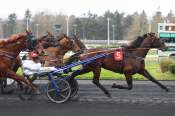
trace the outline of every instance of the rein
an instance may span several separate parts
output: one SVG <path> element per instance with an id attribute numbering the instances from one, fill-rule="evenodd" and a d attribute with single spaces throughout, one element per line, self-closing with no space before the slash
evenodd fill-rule
<path id="1" fill-rule="evenodd" d="M 0 56 L 5 56 L 12 59 L 17 58 L 15 57 L 19 54 L 15 53 L 9 52 L 2 50 L 0 50 Z"/>
<path id="2" fill-rule="evenodd" d="M 131 51 L 138 50 L 148 50 L 152 48 L 131 48 L 129 49 L 125 48 L 123 49 Z"/>
<path id="3" fill-rule="evenodd" d="M 81 56 L 81 57 L 93 54 L 99 54 L 97 53 L 108 52 L 104 54 L 108 55 L 113 54 L 116 50 L 117 49 L 113 49 L 111 50 L 102 50 L 88 53 L 79 55 Z M 49 61 L 53 62 L 57 61 L 61 61 L 69 59 L 70 58 L 63 58 L 65 59 L 59 58 L 56 58 L 52 59 L 45 59 L 45 61 Z M 135 48 L 131 49 L 125 49 L 130 51 L 139 50 L 147 50 L 151 48 Z M 135 58 L 142 59 L 143 59 L 145 58 L 135 56 Z M 80 57 L 78 55 L 74 57 Z M 57 55 L 60 56 L 64 56 L 62 55 Z M 84 51 L 86 51 L 85 49 Z"/>

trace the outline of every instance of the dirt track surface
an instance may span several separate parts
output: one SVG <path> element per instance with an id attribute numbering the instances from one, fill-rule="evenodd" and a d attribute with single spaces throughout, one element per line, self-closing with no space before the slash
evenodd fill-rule
<path id="1" fill-rule="evenodd" d="M 10 115 L 17 116 L 41 116 L 56 116 L 54 115 L 61 116 L 109 116 L 148 116 L 175 116 L 175 81 L 162 81 L 160 82 L 167 86 L 172 90 L 170 92 L 166 92 L 153 83 L 149 81 L 134 81 L 134 86 L 133 90 L 124 90 L 114 89 L 110 87 L 114 81 L 118 84 L 125 84 L 125 81 L 118 81 L 114 80 L 110 81 L 101 81 L 102 84 L 108 89 L 112 96 L 112 98 L 107 97 L 94 85 L 88 80 L 78 80 L 80 88 L 78 97 L 63 104 L 55 104 L 50 102 L 44 94 L 38 95 L 31 101 L 21 101 L 16 94 L 10 95 L 0 95 L 0 116 L 12 116 Z M 44 90 L 44 82 L 39 82 Z M 23 112 L 20 111 L 23 110 Z"/>

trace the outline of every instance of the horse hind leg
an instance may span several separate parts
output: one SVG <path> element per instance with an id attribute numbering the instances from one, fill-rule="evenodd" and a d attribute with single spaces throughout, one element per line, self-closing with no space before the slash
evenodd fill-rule
<path id="1" fill-rule="evenodd" d="M 99 81 L 101 71 L 101 67 L 97 67 L 93 69 L 93 76 L 94 74 L 93 81 L 92 82 L 104 92 L 104 94 L 111 98 L 111 94 L 109 92 Z"/>
<path id="2" fill-rule="evenodd" d="M 126 80 L 128 86 L 118 85 L 114 83 L 113 82 L 112 88 L 125 89 L 131 90 L 133 87 L 133 80 L 131 75 L 125 74 Z"/>
<path id="3" fill-rule="evenodd" d="M 168 88 L 156 80 L 147 70 L 144 70 L 138 73 L 142 75 L 145 77 L 149 80 L 153 82 L 163 89 L 168 92 L 169 90 L 169 88 Z"/>

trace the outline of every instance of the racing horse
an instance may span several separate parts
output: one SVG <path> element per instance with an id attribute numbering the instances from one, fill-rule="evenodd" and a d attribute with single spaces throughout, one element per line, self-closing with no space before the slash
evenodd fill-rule
<path id="1" fill-rule="evenodd" d="M 83 53 L 84 50 L 87 50 L 87 48 L 81 40 L 79 39 L 77 39 L 79 38 L 75 35 L 74 34 L 72 39 L 74 40 L 81 50 L 78 52 L 77 52 L 69 57 L 69 58 L 65 60 L 64 64 L 67 65 L 71 63 L 76 62 L 79 60 L 79 55 Z"/>
<path id="2" fill-rule="evenodd" d="M 9 94 L 13 93 L 14 90 L 13 89 L 9 90 L 8 91 L 3 88 L 6 88 L 8 86 L 7 83 L 7 78 L 2 78 L 0 81 L 1 93 L 4 94 Z M 26 45 L 24 49 L 22 50 L 26 49 L 25 50 L 29 51 L 33 51 L 34 49 L 35 44 L 36 46 L 36 39 L 33 39 L 34 36 L 32 35 L 32 37 L 26 41 Z M 16 71 L 20 68 L 18 67 L 22 67 L 22 62 L 19 55 L 14 60 L 14 61 L 11 67 L 11 68 L 14 72 L 18 72 Z M 22 91 L 23 87 L 22 84 L 18 81 L 18 85 L 19 85 Z M 16 36 L 16 34 L 11 35 L 8 39 L 13 38 L 13 36 Z M 30 31 L 27 32 L 31 34 L 33 33 Z"/>
<path id="3" fill-rule="evenodd" d="M 18 56 L 21 50 L 25 49 L 27 41 L 32 38 L 32 33 L 30 31 L 26 31 L 26 33 L 16 34 L 12 35 L 8 40 L 4 40 L 0 42 L 0 74 L 0 78 L 7 78 L 7 77 L 15 80 L 19 82 L 19 83 L 22 82 L 28 86 L 29 87 L 33 89 L 35 89 L 35 87 L 27 80 L 22 76 L 16 75 L 16 71 L 18 66 L 20 63 L 19 57 Z"/>
<path id="4" fill-rule="evenodd" d="M 48 37 L 43 38 L 45 39 L 40 39 L 37 44 L 36 49 L 37 53 L 41 54 L 41 58 L 42 60 L 44 57 L 44 66 L 57 66 L 59 67 L 63 65 L 63 58 L 65 54 L 69 51 L 78 52 L 81 50 L 77 44 L 74 40 L 68 37 L 64 34 L 63 34 L 57 39 L 55 39 L 50 33 L 50 36 Z M 43 57 L 42 55 L 43 53 L 44 55 Z"/>
<path id="5" fill-rule="evenodd" d="M 61 36 L 58 40 L 55 39 L 53 35 L 49 32 L 47 32 L 47 35 L 45 35 L 37 39 L 29 39 L 26 43 L 26 49 L 30 51 L 36 51 L 40 54 L 42 54 L 43 51 L 45 55 L 46 53 L 47 55 L 48 59 L 45 59 L 45 63 L 44 66 L 61 66 L 63 63 L 63 57 L 66 52 L 70 50 L 74 51 L 75 52 L 80 50 L 80 49 L 76 43 L 76 42 L 73 41 L 73 39 L 69 39 L 66 35 Z M 10 67 L 16 72 L 19 67 L 22 66 L 21 60 L 18 56 L 14 61 L 12 66 Z M 1 79 L 1 93 L 6 94 L 12 93 L 13 91 L 14 90 L 6 91 L 4 89 L 6 86 L 6 78 L 4 78 L 3 81 Z M 43 61 L 43 58 L 46 56 L 41 55 L 40 58 L 41 61 Z M 22 90 L 22 86 L 19 87 L 21 87 Z M 20 85 L 20 83 L 18 84 Z"/>
<path id="6" fill-rule="evenodd" d="M 6 88 L 8 86 L 7 83 L 7 78 L 1 78 L 0 80 L 0 84 L 1 94 L 9 94 L 13 93 L 13 90 L 7 90 L 9 91 L 3 89 Z M 12 64 L 11 69 L 15 72 L 17 72 L 18 68 L 22 66 L 22 62 L 19 56 L 18 55 L 14 61 L 13 66 Z M 22 90 L 22 87 L 20 83 L 19 84 Z"/>
<path id="7" fill-rule="evenodd" d="M 124 59 L 121 61 L 115 61 L 113 55 L 116 50 L 102 49 L 88 49 L 84 50 L 84 53 L 79 56 L 79 59 L 82 60 L 92 57 L 98 54 L 107 54 L 107 56 L 102 58 L 100 58 L 88 64 L 82 65 L 84 66 L 80 69 L 73 72 L 70 76 L 72 78 L 77 77 L 75 76 L 79 75 L 93 71 L 93 80 L 92 82 L 98 87 L 109 97 L 111 97 L 110 93 L 108 91 L 99 81 L 100 77 L 101 69 L 102 68 L 118 73 L 124 74 L 125 75 L 128 86 L 118 85 L 117 85 L 114 83 L 112 87 L 115 88 L 122 89 L 126 89 L 130 90 L 133 88 L 132 79 L 132 75 L 136 74 L 137 73 L 142 75 L 149 80 L 153 82 L 159 86 L 166 91 L 169 91 L 169 89 L 165 86 L 156 80 L 145 68 L 145 63 L 144 59 L 151 48 L 154 48 L 163 49 L 165 46 L 164 42 L 160 41 L 160 39 L 156 37 L 154 33 L 147 33 L 149 34 L 145 34 L 137 39 L 140 43 L 138 45 L 134 46 L 132 44 L 126 48 L 123 49 L 123 54 Z"/>

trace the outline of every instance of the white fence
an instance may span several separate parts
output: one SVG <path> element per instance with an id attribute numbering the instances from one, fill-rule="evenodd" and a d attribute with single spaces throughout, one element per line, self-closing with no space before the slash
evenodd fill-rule
<path id="1" fill-rule="evenodd" d="M 83 43 L 88 44 L 102 44 L 106 45 L 107 44 L 107 40 L 90 40 L 80 39 Z M 124 44 L 130 42 L 127 40 L 110 40 L 109 43 L 112 44 Z"/>

